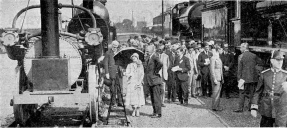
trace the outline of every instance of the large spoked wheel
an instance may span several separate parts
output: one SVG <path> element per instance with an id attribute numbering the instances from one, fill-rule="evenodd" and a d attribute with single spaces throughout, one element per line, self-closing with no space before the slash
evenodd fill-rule
<path id="1" fill-rule="evenodd" d="M 98 85 L 98 78 L 97 67 L 94 65 L 89 65 L 88 74 L 88 84 L 90 97 L 89 112 L 89 116 L 92 123 L 95 124 L 97 122 L 98 118 L 98 102 L 97 100 L 98 96 L 98 92 L 96 88 Z"/>

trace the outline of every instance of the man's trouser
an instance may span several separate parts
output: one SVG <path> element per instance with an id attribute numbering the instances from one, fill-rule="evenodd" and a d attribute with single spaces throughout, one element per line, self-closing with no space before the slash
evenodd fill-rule
<path id="1" fill-rule="evenodd" d="M 155 86 L 150 86 L 149 89 L 150 89 L 151 99 L 153 110 L 153 114 L 161 114 L 162 112 L 161 108 L 162 106 L 161 92 L 162 93 L 161 85 L 153 85 Z"/>
<path id="2" fill-rule="evenodd" d="M 216 85 L 213 81 L 212 88 L 213 86 L 212 101 L 212 109 L 217 109 L 215 110 L 220 109 L 220 95 L 222 87 L 222 84 L 220 82 L 217 84 Z"/>
<path id="3" fill-rule="evenodd" d="M 203 96 L 211 96 L 212 92 L 212 88 L 210 79 L 210 75 L 209 68 L 208 70 L 207 68 L 205 72 L 201 72 L 202 76 L 202 82 L 201 80 L 202 84 L 202 92 Z"/>
<path id="4" fill-rule="evenodd" d="M 162 93 L 161 94 L 162 104 L 164 104 L 165 96 L 166 85 L 166 81 L 163 79 L 162 78 L 163 83 L 161 85 Z"/>
<path id="5" fill-rule="evenodd" d="M 224 76 L 224 83 L 222 85 L 221 96 L 222 96 L 224 92 L 226 97 L 230 97 L 230 87 L 232 83 L 231 82 L 231 78 L 228 76 Z"/>
<path id="6" fill-rule="evenodd" d="M 243 110 L 244 106 L 245 99 L 247 98 L 251 99 L 249 101 L 249 103 L 248 109 L 250 109 L 251 105 L 251 100 L 253 97 L 256 87 L 257 83 L 255 82 L 251 83 L 246 83 L 244 84 L 244 88 L 243 90 L 239 90 L 239 105 L 238 109 Z"/>
<path id="7" fill-rule="evenodd" d="M 193 80 L 195 79 L 193 79 L 194 77 L 194 72 L 189 72 L 188 76 L 189 75 L 188 85 L 188 89 L 191 94 L 191 97 L 196 95 L 196 88 L 195 84 Z"/>
<path id="8" fill-rule="evenodd" d="M 275 122 L 275 118 L 270 117 L 262 116 L 260 123 L 260 127 L 273 127 L 273 125 Z"/>
<path id="9" fill-rule="evenodd" d="M 180 103 L 182 104 L 184 100 L 185 103 L 188 103 L 188 97 L 189 93 L 188 86 L 188 81 L 182 81 L 178 79 L 177 80 L 176 84 L 177 82 L 178 92 L 178 98 Z"/>
<path id="10" fill-rule="evenodd" d="M 121 97 L 121 93 L 123 93 L 119 90 L 123 90 L 121 88 L 120 82 L 119 84 L 120 80 L 119 82 L 119 76 L 116 76 L 116 78 L 111 78 L 112 82 L 112 84 L 110 88 L 110 91 L 112 95 L 111 100 L 111 101 L 113 105 L 116 105 L 116 100 L 117 98 L 117 102 L 121 104 L 124 102 L 120 100 L 122 99 Z"/>
<path id="11" fill-rule="evenodd" d="M 175 74 L 174 73 L 170 73 L 169 71 L 168 78 L 167 83 L 166 83 L 168 91 L 168 97 L 167 95 L 168 100 L 172 100 L 174 102 L 176 98 L 176 92 L 177 94 L 176 89 L 176 85 Z"/>

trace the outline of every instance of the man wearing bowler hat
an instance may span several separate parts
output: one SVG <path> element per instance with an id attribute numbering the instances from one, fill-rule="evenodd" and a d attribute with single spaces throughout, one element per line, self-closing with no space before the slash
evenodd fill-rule
<path id="1" fill-rule="evenodd" d="M 255 117 L 257 116 L 257 109 L 262 116 L 260 124 L 260 127 L 273 127 L 275 123 L 276 128 L 277 127 L 286 127 L 287 119 L 287 101 L 286 97 L 287 85 L 286 81 L 287 79 L 287 71 L 283 70 L 282 67 L 284 57 L 282 52 L 278 50 L 279 51 L 274 51 L 271 56 L 270 63 L 271 61 L 271 68 L 261 72 L 254 96 L 252 100 L 251 111 L 251 115 Z"/>

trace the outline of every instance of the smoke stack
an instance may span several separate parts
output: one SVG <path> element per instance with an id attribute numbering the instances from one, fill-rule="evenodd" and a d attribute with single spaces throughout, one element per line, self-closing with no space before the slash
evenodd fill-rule
<path id="1" fill-rule="evenodd" d="M 42 37 L 42 56 L 48 58 L 58 58 L 59 56 L 59 31 L 58 12 L 58 0 L 42 0 L 40 1 L 41 19 Z"/>

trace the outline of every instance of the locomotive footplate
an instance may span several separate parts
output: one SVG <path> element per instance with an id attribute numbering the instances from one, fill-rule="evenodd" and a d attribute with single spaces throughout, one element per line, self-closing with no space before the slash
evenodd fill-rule
<path id="1" fill-rule="evenodd" d="M 44 92 L 46 93 L 39 92 L 35 92 L 27 93 L 16 95 L 13 98 L 13 103 L 16 104 L 38 104 L 51 103 L 60 105 L 69 104 L 75 104 L 75 105 L 79 104 L 83 104 L 90 103 L 90 101 L 91 95 L 87 93 L 74 93 L 69 91 L 65 92 L 61 91 L 62 92 L 55 92 L 54 90 L 54 93 L 50 93 Z"/>

